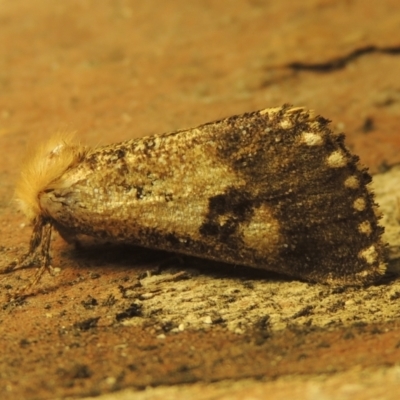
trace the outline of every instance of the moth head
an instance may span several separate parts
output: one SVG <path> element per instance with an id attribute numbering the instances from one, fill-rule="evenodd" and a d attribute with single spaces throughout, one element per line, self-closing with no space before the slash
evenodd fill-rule
<path id="1" fill-rule="evenodd" d="M 28 156 L 25 164 L 22 169 L 20 179 L 17 185 L 15 193 L 15 197 L 21 211 L 32 221 L 42 214 L 39 201 L 40 194 L 55 180 L 59 178 L 67 169 L 79 162 L 84 153 L 84 147 L 73 143 L 73 135 L 59 134 L 54 136 L 45 143 L 41 145 Z"/>

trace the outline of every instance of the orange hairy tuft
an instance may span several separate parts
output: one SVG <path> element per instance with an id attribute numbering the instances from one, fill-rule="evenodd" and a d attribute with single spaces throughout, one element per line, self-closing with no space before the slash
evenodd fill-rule
<path id="1" fill-rule="evenodd" d="M 79 145 L 73 143 L 73 134 L 57 134 L 51 138 L 48 142 L 43 144 L 36 149 L 27 160 L 21 172 L 21 176 L 15 192 L 15 197 L 22 212 L 31 220 L 38 216 L 42 213 L 40 207 L 39 200 L 39 196 L 46 188 L 50 184 L 59 177 L 71 166 L 75 164 L 81 159 L 85 152 L 85 148 Z"/>

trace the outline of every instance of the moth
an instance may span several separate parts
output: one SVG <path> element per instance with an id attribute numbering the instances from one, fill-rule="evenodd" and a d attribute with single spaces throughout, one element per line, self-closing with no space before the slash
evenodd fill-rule
<path id="1" fill-rule="evenodd" d="M 196 128 L 146 137 L 94 148 L 90 148 L 74 143 L 72 139 L 58 137 L 41 146 L 23 170 L 16 194 L 21 209 L 33 224 L 29 250 L 12 269 L 39 263 L 40 267 L 33 281 L 37 282 L 45 270 L 50 268 L 50 239 L 54 229 L 69 242 L 76 242 L 87 236 L 115 243 L 125 243 L 277 272 L 308 281 L 342 285 L 359 285 L 374 282 L 385 273 L 385 245 L 382 240 L 383 228 L 379 226 L 379 213 L 372 194 L 368 187 L 372 177 L 358 163 L 358 157 L 351 154 L 344 144 L 344 135 L 331 133 L 328 120 L 304 109 L 285 105 L 235 116 L 202 125 Z"/>

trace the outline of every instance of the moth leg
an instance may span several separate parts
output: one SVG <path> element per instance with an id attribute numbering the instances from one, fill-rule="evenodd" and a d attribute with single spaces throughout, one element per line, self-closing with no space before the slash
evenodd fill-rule
<path id="1" fill-rule="evenodd" d="M 34 221 L 34 225 L 30 241 L 29 249 L 27 253 L 14 263 L 5 268 L 1 273 L 8 273 L 16 271 L 18 269 L 27 268 L 38 264 L 39 267 L 31 282 L 15 292 L 15 297 L 21 296 L 26 290 L 31 288 L 39 282 L 43 274 L 46 270 L 53 275 L 53 271 L 50 262 L 50 247 L 52 230 L 52 226 L 51 222 L 39 217 Z"/>
<path id="2" fill-rule="evenodd" d="M 39 259 L 39 268 L 35 274 L 33 279 L 31 283 L 27 287 L 31 288 L 37 284 L 40 280 L 43 274 L 46 270 L 52 275 L 54 275 L 53 270 L 50 259 L 50 247 L 52 230 L 52 226 L 50 223 L 46 223 L 42 226 L 41 233 L 41 239 L 37 249 L 38 255 L 35 257 Z"/>

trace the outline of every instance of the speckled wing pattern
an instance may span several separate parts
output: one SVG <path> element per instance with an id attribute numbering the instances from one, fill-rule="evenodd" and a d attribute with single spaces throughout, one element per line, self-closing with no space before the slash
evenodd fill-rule
<path id="1" fill-rule="evenodd" d="M 358 158 L 350 153 L 344 145 L 344 135 L 334 135 L 329 129 L 327 120 L 301 108 L 283 106 L 240 115 L 202 125 L 197 128 L 141 138 L 89 150 L 38 194 L 41 226 L 50 224 L 65 237 L 91 236 L 114 242 L 121 242 L 274 271 L 310 281 L 338 284 L 363 284 L 375 281 L 385 272 L 385 247 L 381 239 L 382 229 L 379 225 L 373 197 L 367 186 L 371 179 L 367 172 L 358 166 Z"/>

